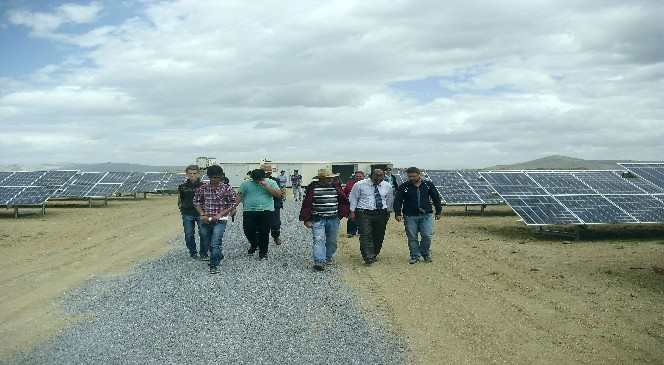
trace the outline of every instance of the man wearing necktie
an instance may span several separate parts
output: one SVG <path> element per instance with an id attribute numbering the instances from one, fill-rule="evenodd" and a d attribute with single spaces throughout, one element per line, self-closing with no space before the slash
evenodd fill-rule
<path id="1" fill-rule="evenodd" d="M 381 250 L 385 234 L 386 226 L 389 219 L 389 215 L 388 208 L 391 207 L 393 200 L 393 189 L 391 184 L 385 180 L 384 170 L 377 169 L 372 172 L 370 178 L 357 182 L 353 187 L 349 196 L 352 219 L 358 222 L 360 235 L 360 250 L 363 258 L 366 264 L 370 265 L 375 262 Z"/>

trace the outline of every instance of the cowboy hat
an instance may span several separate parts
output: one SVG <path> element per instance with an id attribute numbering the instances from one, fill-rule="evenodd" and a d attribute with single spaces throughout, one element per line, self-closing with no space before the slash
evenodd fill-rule
<path id="1" fill-rule="evenodd" d="M 317 177 L 320 178 L 333 178 L 339 176 L 338 174 L 334 174 L 328 169 L 319 169 Z"/>

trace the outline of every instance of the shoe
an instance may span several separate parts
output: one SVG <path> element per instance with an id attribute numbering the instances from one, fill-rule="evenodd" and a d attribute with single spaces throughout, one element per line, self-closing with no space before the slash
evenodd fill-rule
<path id="1" fill-rule="evenodd" d="M 431 256 L 427 256 L 429 255 L 425 256 L 424 256 L 423 260 L 425 261 L 423 262 L 430 263 L 432 262 L 432 260 Z"/>
<path id="2" fill-rule="evenodd" d="M 375 261 L 375 259 L 373 258 L 365 258 L 364 260 L 366 265 L 368 266 L 372 265 Z"/>
<path id="3" fill-rule="evenodd" d="M 190 258 L 197 260 L 199 258 L 198 254 L 190 254 Z"/>
<path id="4" fill-rule="evenodd" d="M 220 256 L 220 260 L 223 260 L 225 257 L 222 253 Z"/>
<path id="5" fill-rule="evenodd" d="M 218 267 L 216 266 L 210 266 L 210 274 L 219 274 L 219 272 L 220 272 Z"/>
<path id="6" fill-rule="evenodd" d="M 259 256 L 259 261 L 263 261 L 268 259 L 267 255 L 263 256 Z"/>
<path id="7" fill-rule="evenodd" d="M 316 271 L 321 272 L 325 270 L 324 265 L 320 263 L 315 263 L 313 266 L 314 271 Z"/>
<path id="8" fill-rule="evenodd" d="M 201 255 L 200 260 L 205 261 L 209 261 L 210 259 L 210 257 L 208 256 L 202 256 Z"/>
<path id="9" fill-rule="evenodd" d="M 280 238 L 275 238 L 274 241 L 275 245 L 281 245 L 282 243 Z"/>
<path id="10" fill-rule="evenodd" d="M 335 264 L 335 259 L 333 258 L 329 259 L 327 259 L 326 263 L 325 261 L 325 265 L 330 266 Z"/>
<path id="11" fill-rule="evenodd" d="M 419 261 L 419 257 L 411 257 L 408 262 L 408 263 L 412 265 L 418 263 Z"/>
<path id="12" fill-rule="evenodd" d="M 248 249 L 247 253 L 249 256 L 253 256 L 256 251 L 256 248 L 251 248 L 249 249 Z"/>

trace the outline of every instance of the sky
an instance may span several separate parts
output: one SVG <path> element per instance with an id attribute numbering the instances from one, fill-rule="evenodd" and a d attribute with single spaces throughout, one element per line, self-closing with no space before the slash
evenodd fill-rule
<path id="1" fill-rule="evenodd" d="M 164 165 L 190 164 L 196 156 L 213 156 L 222 161 L 257 161 L 265 157 L 275 161 L 366 160 L 394 161 L 395 165 L 431 168 L 477 168 L 556 155 L 593 159 L 664 160 L 664 2 L 651 0 L 524 0 L 443 2 L 438 0 L 402 1 L 319 1 L 119 0 L 69 2 L 51 1 L 3 0 L 0 4 L 0 164 L 90 163 L 111 161 Z"/>

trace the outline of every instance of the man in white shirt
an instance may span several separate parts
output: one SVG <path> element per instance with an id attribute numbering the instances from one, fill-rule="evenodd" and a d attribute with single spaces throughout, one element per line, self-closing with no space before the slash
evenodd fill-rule
<path id="1" fill-rule="evenodd" d="M 381 250 L 385 234 L 386 226 L 389 219 L 389 215 L 388 208 L 391 208 L 393 203 L 393 189 L 391 184 L 385 180 L 385 176 L 384 171 L 380 169 L 375 169 L 369 178 L 356 183 L 353 187 L 349 196 L 351 215 L 353 219 L 358 222 L 360 235 L 360 250 L 363 258 L 366 264 L 370 265 L 374 263 Z"/>

